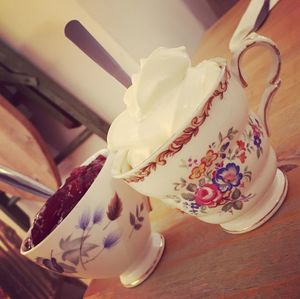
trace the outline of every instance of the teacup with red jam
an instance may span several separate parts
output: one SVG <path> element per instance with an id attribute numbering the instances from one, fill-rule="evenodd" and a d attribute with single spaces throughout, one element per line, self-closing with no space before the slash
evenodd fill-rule
<path id="1" fill-rule="evenodd" d="M 91 157 L 81 166 L 73 170 L 65 182 L 46 202 L 37 214 L 29 231 L 21 246 L 21 253 L 41 266 L 55 272 L 68 276 L 86 278 L 106 278 L 119 276 L 122 284 L 126 287 L 133 287 L 141 283 L 152 273 L 161 257 L 164 249 L 164 239 L 162 235 L 151 232 L 149 217 L 150 206 L 148 197 L 142 195 L 120 180 L 114 179 L 110 175 L 113 158 L 105 148 Z"/>

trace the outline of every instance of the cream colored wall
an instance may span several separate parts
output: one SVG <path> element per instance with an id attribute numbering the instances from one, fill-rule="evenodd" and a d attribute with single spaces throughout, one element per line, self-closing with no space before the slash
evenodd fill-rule
<path id="1" fill-rule="evenodd" d="M 69 41 L 64 37 L 64 28 L 67 22 L 73 19 L 78 19 L 125 69 L 130 74 L 138 68 L 137 62 L 155 48 L 159 46 L 165 46 L 169 47 L 185 45 L 191 54 L 201 38 L 205 27 L 193 14 L 183 0 L 113 0 L 109 1 L 105 0 L 0 0 L 0 38 L 5 40 L 8 44 L 31 60 L 46 73 L 75 95 L 106 120 L 110 122 L 124 108 L 122 100 L 124 88 L 107 74 Z M 203 15 L 213 22 L 216 18 L 207 5 L 206 0 L 201 0 L 204 7 Z"/>
<path id="2" fill-rule="evenodd" d="M 71 19 L 78 19 L 93 34 L 124 68 L 127 72 L 131 73 L 135 70 L 137 66 L 134 60 L 113 39 L 109 34 L 86 13 L 76 1 L 72 0 L 28 0 L 24 1 L 16 0 L 0 0 L 0 37 L 19 52 L 31 60 L 46 73 L 75 95 L 108 121 L 110 121 L 123 109 L 122 104 L 122 97 L 124 92 L 124 88 L 108 75 L 69 41 L 64 37 L 64 27 Z"/>
<path id="3" fill-rule="evenodd" d="M 193 55 L 195 49 L 199 43 L 202 36 L 207 27 L 216 21 L 217 17 L 208 4 L 209 0 L 197 0 L 197 7 L 191 5 L 191 3 L 196 1 L 184 0 L 115 0 L 110 1 L 104 0 L 77 0 L 78 4 L 88 13 L 93 17 L 96 22 L 106 29 L 109 34 L 137 61 L 142 57 L 148 56 L 153 49 L 160 46 L 173 47 L 185 45 L 190 55 Z"/>

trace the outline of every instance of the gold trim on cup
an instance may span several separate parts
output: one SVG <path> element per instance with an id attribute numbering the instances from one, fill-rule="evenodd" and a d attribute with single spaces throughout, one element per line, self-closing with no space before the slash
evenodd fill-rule
<path id="1" fill-rule="evenodd" d="M 160 259 L 164 250 L 165 246 L 165 241 L 163 236 L 161 234 L 160 236 L 160 240 L 159 249 L 155 258 L 152 264 L 151 265 L 139 278 L 132 282 L 127 284 L 123 284 L 123 286 L 127 288 L 131 288 L 135 287 L 143 282 L 150 274 L 155 268 L 157 266 Z"/>
<path id="2" fill-rule="evenodd" d="M 287 178 L 285 174 L 283 172 L 284 178 L 284 187 L 282 192 L 278 200 L 271 210 L 265 215 L 263 217 L 253 224 L 247 227 L 240 230 L 229 230 L 222 228 L 225 232 L 235 234 L 242 233 L 244 232 L 253 230 L 261 225 L 267 221 L 272 215 L 278 209 L 282 203 L 286 195 L 287 187 Z"/>

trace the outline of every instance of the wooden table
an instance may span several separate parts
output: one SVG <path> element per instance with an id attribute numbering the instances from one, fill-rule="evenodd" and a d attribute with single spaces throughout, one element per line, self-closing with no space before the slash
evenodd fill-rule
<path id="1" fill-rule="evenodd" d="M 300 298 L 300 166 L 300 106 L 299 91 L 300 81 L 300 5 L 299 1 L 280 0 L 259 32 L 273 39 L 281 50 L 283 63 L 281 75 L 282 85 L 272 104 L 270 116 L 271 141 L 276 150 L 281 167 L 286 171 L 289 182 L 289 189 L 287 197 L 282 207 L 268 222 L 258 229 L 242 235 L 231 235 L 223 232 L 219 226 L 204 223 L 198 220 L 167 208 L 158 201 L 152 200 L 154 210 L 152 214 L 153 228 L 163 233 L 166 239 L 166 248 L 164 256 L 152 276 L 141 285 L 133 289 L 124 289 L 118 279 L 92 280 L 84 298 L 132 298 L 136 299 L 153 298 L 280 298 Z M 232 9 L 207 32 L 195 56 L 195 62 L 216 56 L 229 57 L 228 45 L 231 36 L 247 6 L 248 1 L 241 1 Z M 251 107 L 255 110 L 259 102 L 266 72 L 269 66 L 269 57 L 262 49 L 255 50 L 245 56 L 244 63 L 249 83 L 246 93 L 250 101 Z"/>

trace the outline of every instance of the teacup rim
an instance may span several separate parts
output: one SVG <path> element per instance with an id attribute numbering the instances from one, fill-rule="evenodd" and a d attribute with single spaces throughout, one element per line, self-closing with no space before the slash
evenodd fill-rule
<path id="1" fill-rule="evenodd" d="M 58 228 L 65 222 L 70 218 L 73 211 L 80 202 L 82 198 L 76 203 L 76 204 L 70 212 L 53 230 L 43 239 L 37 244 L 33 247 L 28 250 L 23 250 L 25 242 L 30 235 L 31 230 L 33 226 L 31 225 L 25 236 L 22 241 L 20 248 L 20 253 L 25 256 L 40 249 L 40 247 L 44 246 L 47 241 L 52 238 L 55 232 L 57 232 Z M 107 148 L 103 148 L 90 156 L 82 163 L 79 166 L 87 165 L 88 164 L 97 156 L 101 154 L 102 155 L 107 159 L 109 155 L 109 152 Z M 95 182 L 101 171 L 100 172 L 97 176 L 92 184 L 87 191 L 83 196 L 84 197 Z M 41 210 L 43 208 L 47 201 L 45 201 L 45 202 L 36 214 L 37 215 Z M 106 162 L 106 160 L 103 166 L 103 168 Z"/>
<path id="2" fill-rule="evenodd" d="M 220 85 L 222 83 L 222 79 L 226 77 L 226 74 L 230 73 L 227 64 L 225 60 L 221 58 L 216 58 L 215 60 L 219 65 L 221 69 L 218 79 L 212 89 L 207 95 L 206 99 L 203 104 L 199 104 L 199 105 L 191 116 L 189 120 L 188 120 L 165 142 L 150 155 L 150 156 L 135 167 L 123 173 L 118 172 L 115 167 L 116 159 L 116 155 L 114 152 L 114 159 L 112 164 L 111 173 L 112 177 L 116 179 L 122 179 L 128 182 L 128 183 L 133 182 L 143 181 L 145 177 L 149 175 L 146 175 L 142 178 L 138 179 L 137 174 L 139 170 L 143 169 L 155 161 L 159 154 L 169 147 L 175 139 L 181 135 L 185 129 L 189 127 L 191 123 L 191 119 L 195 118 L 197 116 L 206 108 L 207 104 L 210 100 L 215 98 L 214 93 Z M 204 121 L 199 127 L 205 122 Z M 166 163 L 162 163 L 163 165 Z"/>

